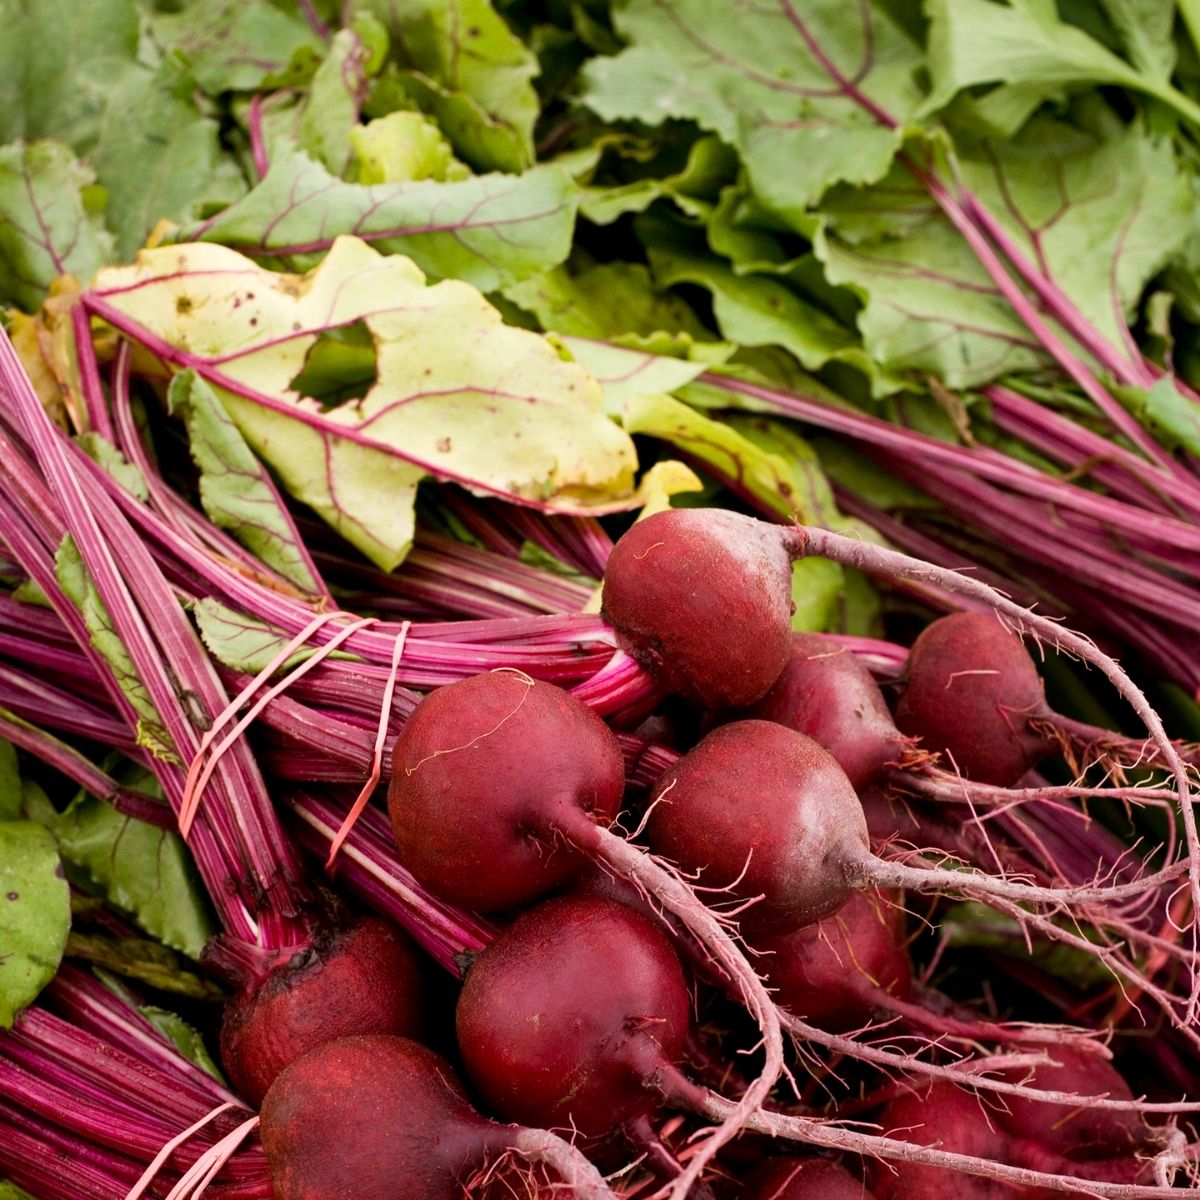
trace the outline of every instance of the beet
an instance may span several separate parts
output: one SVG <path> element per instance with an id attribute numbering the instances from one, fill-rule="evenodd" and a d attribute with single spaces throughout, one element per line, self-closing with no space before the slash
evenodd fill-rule
<path id="1" fill-rule="evenodd" d="M 447 685 L 427 695 L 409 718 L 395 742 L 388 805 L 401 862 L 432 892 L 465 908 L 487 911 L 523 904 L 572 877 L 586 862 L 560 836 L 563 826 L 576 827 L 581 816 L 608 825 L 619 810 L 624 788 L 624 761 L 616 738 L 600 718 L 566 691 L 512 671 L 495 671 Z"/>
<path id="2" fill-rule="evenodd" d="M 864 813 L 852 786 L 835 759 L 807 736 L 770 722 L 753 720 L 720 725 L 663 774 L 654 790 L 646 834 L 655 851 L 698 877 L 698 883 L 707 888 L 729 890 L 726 899 L 764 898 L 744 911 L 740 924 L 751 938 L 787 933 L 836 912 L 850 897 L 854 888 L 845 868 L 869 858 Z"/>
<path id="3" fill-rule="evenodd" d="M 871 1200 L 871 1195 L 864 1183 L 840 1165 L 828 1159 L 780 1157 L 770 1159 L 754 1171 L 741 1195 L 741 1200 Z"/>
<path id="4" fill-rule="evenodd" d="M 979 1098 L 949 1083 L 935 1082 L 917 1091 L 903 1093 L 886 1105 L 878 1118 L 884 1132 L 898 1139 L 997 1162 L 1012 1162 L 1011 1140 L 990 1121 Z M 871 1179 L 873 1191 L 880 1200 L 930 1200 L 934 1197 L 952 1196 L 957 1200 L 1039 1200 L 1042 1191 L 936 1167 L 899 1161 L 872 1164 Z"/>
<path id="5" fill-rule="evenodd" d="M 422 1029 L 421 970 L 416 950 L 402 932 L 379 918 L 364 918 L 346 927 L 319 934 L 312 943 L 269 974 L 239 991 L 226 1005 L 220 1038 L 222 1064 L 232 1082 L 243 1097 L 257 1106 L 280 1071 L 297 1058 L 324 1042 L 354 1034 L 397 1034 L 416 1037 Z"/>
<path id="6" fill-rule="evenodd" d="M 1003 1097 L 993 1119 L 1013 1136 L 1040 1144 L 1043 1148 L 1076 1161 L 1132 1155 L 1154 1141 L 1154 1133 L 1136 1112 L 1076 1105 L 1052 1105 L 1014 1095 Z M 1133 1101 L 1133 1095 L 1127 1083 L 1114 1066 L 1096 1054 L 1065 1044 L 1053 1047 L 1050 1053 L 1055 1062 L 1027 1071 L 1000 1071 L 1000 1077 L 1047 1090 Z"/>
<path id="7" fill-rule="evenodd" d="M 774 988 L 779 1004 L 809 1023 L 837 1033 L 862 1027 L 893 998 L 906 998 L 911 990 L 911 967 L 904 948 L 903 911 L 876 892 L 857 892 L 833 917 L 777 937 L 756 940 L 755 947 L 765 953 L 759 962 L 768 983 Z"/>
<path id="8" fill-rule="evenodd" d="M 603 613 L 618 632 L 623 647 L 665 688 L 704 708 L 736 708 L 756 702 L 770 688 L 784 667 L 788 652 L 791 610 L 791 559 L 777 528 L 748 517 L 716 509 L 668 509 L 638 522 L 618 540 L 607 563 L 603 587 Z"/>
<path id="9" fill-rule="evenodd" d="M 586 1136 L 596 1136 L 659 1106 L 663 1098 L 651 1083 L 682 1056 L 691 1013 L 690 991 L 672 946 L 660 928 L 634 909 L 598 896 L 574 895 L 548 900 L 524 913 L 483 950 L 468 972 L 458 1004 L 456 1022 L 460 1050 L 468 1077 L 492 1111 L 508 1119 L 551 1128 L 572 1127 Z"/>
<path id="10" fill-rule="evenodd" d="M 261 1136 L 271 1173 L 275 1200 L 463 1200 L 468 1184 L 526 1167 L 529 1178 L 571 1182 L 571 1200 L 614 1200 L 597 1169 L 567 1142 L 547 1132 L 497 1124 L 474 1111 L 450 1065 L 432 1051 L 406 1038 L 383 1035 L 362 1035 L 327 1042 L 286 1067 L 268 1091 L 261 1108 Z"/>
<path id="11" fill-rule="evenodd" d="M 945 755 L 966 778 L 1009 787 L 1053 749 L 1053 739 L 1031 727 L 1031 720 L 1050 717 L 1038 671 L 1020 639 L 990 614 L 963 612 L 940 618 L 928 626 L 916 639 L 908 656 L 906 687 L 896 708 L 896 723 L 904 733 L 920 739 L 924 748 Z"/>
<path id="12" fill-rule="evenodd" d="M 882 692 L 868 670 L 853 653 L 830 638 L 810 633 L 792 634 L 786 666 L 761 700 L 737 714 L 740 718 L 760 719 L 787 726 L 813 739 L 836 759 L 856 790 L 877 779 L 888 765 L 899 762 L 910 743 L 896 727 Z"/>
<path id="13" fill-rule="evenodd" d="M 275 1200 L 462 1200 L 461 1180 L 489 1154 L 507 1146 L 506 1131 L 475 1112 L 448 1064 L 435 1053 L 407 1039 L 368 1034 L 327 1043 L 293 1062 L 275 1081 L 261 1105 L 261 1137 L 271 1170 Z"/>

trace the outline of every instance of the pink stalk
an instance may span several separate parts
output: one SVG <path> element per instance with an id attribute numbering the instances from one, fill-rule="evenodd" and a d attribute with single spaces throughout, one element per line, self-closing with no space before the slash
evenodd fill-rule
<path id="1" fill-rule="evenodd" d="M 391 710 L 397 675 L 408 628 L 406 623 L 396 641 L 389 678 L 385 687 L 378 728 L 373 751 L 371 772 L 334 837 L 325 866 L 327 871 L 332 870 L 338 852 L 369 800 L 381 777 L 384 746 L 388 731 L 388 720 Z"/>
<path id="2" fill-rule="evenodd" d="M 78 462 L 45 415 L 6 337 L 0 337 L 0 379 L 6 384 L 13 407 L 55 495 L 43 501 L 51 511 L 60 503 L 81 555 L 138 674 L 162 720 L 176 751 L 186 756 L 195 749 L 195 723 L 224 706 L 224 694 L 211 662 L 149 554 L 91 474 L 73 469 Z M 274 820 L 261 778 L 248 752 L 237 754 L 221 784 L 222 806 L 243 829 L 231 858 L 245 857 L 258 883 L 246 900 L 257 905 L 256 891 L 281 898 L 299 886 L 298 864 Z M 290 938 L 286 911 L 296 907 L 289 902 L 267 913 L 263 936 Z M 214 886 L 214 898 L 224 913 L 232 907 L 224 891 L 225 879 Z M 199 713 L 184 709 L 184 689 Z M 239 915 L 231 918 L 244 929 Z M 171 664 L 173 677 L 163 667 Z"/>
<path id="3" fill-rule="evenodd" d="M 396 860 L 393 838 L 384 815 L 368 806 L 344 838 L 338 872 L 338 881 L 363 898 L 376 910 L 406 929 L 443 968 L 459 977 L 467 960 L 484 948 L 493 938 L 497 927 L 481 917 L 461 911 L 429 894 Z M 328 859 L 328 851 L 345 820 L 345 810 L 302 790 L 289 797 L 293 813 L 298 818 L 300 840 L 324 859 Z"/>
<path id="4" fill-rule="evenodd" d="M 34 755 L 91 794 L 109 804 L 124 815 L 167 829 L 173 829 L 176 823 L 169 808 L 155 797 L 120 784 L 73 747 L 41 729 L 0 709 L 0 737 Z"/>
<path id="5" fill-rule="evenodd" d="M 961 207 L 964 214 L 986 234 L 1037 296 L 1045 310 L 1121 384 L 1149 389 L 1155 381 L 1155 376 L 1140 355 L 1122 354 L 1108 342 L 1053 280 L 1034 267 L 1019 246 L 977 196 L 960 184 Z"/>
<path id="6" fill-rule="evenodd" d="M 113 441 L 113 431 L 97 363 L 87 311 L 81 303 L 72 308 L 71 316 L 74 340 L 87 427 L 109 441 Z M 81 414 L 74 414 L 77 421 Z"/>
<path id="7" fill-rule="evenodd" d="M 255 93 L 248 106 L 248 131 L 251 148 L 252 158 L 256 172 L 260 180 L 266 176 L 269 168 L 269 159 L 266 148 L 262 122 L 262 97 L 260 93 Z"/>

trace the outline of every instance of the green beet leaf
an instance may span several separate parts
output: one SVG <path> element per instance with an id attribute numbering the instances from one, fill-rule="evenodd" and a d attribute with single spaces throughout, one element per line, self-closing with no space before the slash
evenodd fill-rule
<path id="1" fill-rule="evenodd" d="M 1175 162 L 1170 145 L 1154 142 L 1136 126 L 1104 136 L 1046 118 L 1037 118 L 1012 142 L 959 142 L 953 169 L 1005 228 L 1030 261 L 1041 263 L 1082 314 L 1114 345 L 1122 345 L 1119 317 L 1130 314 L 1144 286 L 1182 247 L 1193 202 L 1191 185 Z M 829 226 L 816 245 L 831 282 L 852 288 L 864 302 L 858 322 L 867 351 L 890 371 L 934 372 L 952 387 L 974 387 L 1007 373 L 1035 369 L 1047 363 L 1045 352 L 928 195 L 899 167 L 894 176 L 875 189 L 832 191 L 823 204 Z"/>
<path id="2" fill-rule="evenodd" d="M 399 110 L 353 127 L 349 134 L 352 151 L 350 180 L 364 185 L 415 182 L 422 180 L 455 181 L 471 177 L 470 169 L 454 157 L 452 149 L 435 122 L 418 112 Z"/>
<path id="3" fill-rule="evenodd" d="M 358 33 L 344 28 L 335 35 L 328 54 L 314 76 L 298 127 L 299 147 L 337 176 L 344 174 L 352 155 L 351 132 L 358 124 L 360 100 L 366 85 L 367 51 Z"/>
<path id="4" fill-rule="evenodd" d="M 22 815 L 22 783 L 20 775 L 16 748 L 9 742 L 0 738 L 0 821 L 11 821 L 19 819 Z"/>
<path id="5" fill-rule="evenodd" d="M 53 140 L 28 143 L 17 142 L 0 148 L 0 304 L 11 303 L 31 312 L 39 307 L 52 280 L 65 273 L 76 274 L 85 285 L 101 265 L 113 257 L 113 240 L 91 208 L 103 195 L 94 188 L 94 172 L 77 160 L 69 147 Z"/>
<path id="6" fill-rule="evenodd" d="M 0 28 L 5 33 L 0 42 L 0 140 L 55 138 L 72 146 L 78 154 L 86 154 L 96 144 L 111 89 L 134 65 L 138 50 L 141 7 L 136 0 L 90 0 L 84 5 L 75 0 L 0 0 Z"/>
<path id="7" fill-rule="evenodd" d="M 174 240 L 189 241 L 200 238 L 234 247 L 254 256 L 284 258 L 308 267 L 340 236 L 352 233 L 367 239 L 382 252 L 407 254 L 430 276 L 463 279 L 487 292 L 562 263 L 570 251 L 578 189 L 560 168 L 537 168 L 519 176 L 488 175 L 448 182 L 424 181 L 368 185 L 341 182 L 307 155 L 297 152 L 274 157 L 266 177 L 240 201 L 206 222 L 176 230 Z"/>
<path id="8" fill-rule="evenodd" d="M 410 0 L 401 6 L 386 0 L 363 0 L 358 6 L 374 13 L 387 29 L 393 43 L 400 49 L 401 83 L 423 110 L 434 117 L 461 157 L 479 170 L 522 171 L 534 162 L 533 129 L 540 105 L 531 81 L 539 70 L 536 55 L 517 38 L 487 0 Z"/>
<path id="9" fill-rule="evenodd" d="M 983 103 L 1011 116 L 1028 115 L 1040 101 L 1053 95 L 1057 88 L 1114 85 L 1154 96 L 1192 122 L 1200 121 L 1200 106 L 1170 84 L 1175 55 L 1171 37 L 1174 15 L 1170 0 L 1103 0 L 1103 6 L 1121 41 L 1126 59 L 1080 28 L 1062 19 L 1055 4 L 1036 0 L 927 0 L 926 11 L 930 19 L 929 64 L 933 87 L 924 111 L 934 113 L 960 92 L 986 83 L 1003 85 Z M 1014 133 L 1020 120 L 1000 121 Z"/>
<path id="10" fill-rule="evenodd" d="M 151 33 L 157 43 L 182 58 L 204 92 L 213 95 L 229 90 L 251 90 L 267 86 L 297 86 L 308 82 L 326 52 L 326 44 L 304 17 L 301 5 L 282 5 L 266 0 L 192 0 L 176 12 L 159 12 L 150 19 Z"/>
<path id="11" fill-rule="evenodd" d="M 584 71 L 584 102 L 604 119 L 657 123 L 670 118 L 689 118 L 739 150 L 757 196 L 802 231 L 808 226 L 808 209 L 834 182 L 867 183 L 885 175 L 900 144 L 901 129 L 923 99 L 916 75 L 924 63 L 920 48 L 893 20 L 885 4 L 870 0 L 849 7 L 843 0 L 810 0 L 803 4 L 770 0 L 732 18 L 726 0 L 627 0 L 614 6 L 615 24 L 630 47 L 614 57 L 593 59 Z"/>
<path id="12" fill-rule="evenodd" d="M 696 284 L 711 291 L 715 318 L 724 337 L 747 347 L 777 346 L 795 356 L 806 369 L 815 370 L 834 362 L 844 362 L 859 369 L 873 382 L 873 389 L 883 392 L 894 390 L 896 383 L 880 373 L 861 346 L 858 334 L 789 286 L 782 278 L 758 274 L 739 274 L 726 261 L 713 254 L 676 223 L 648 215 L 638 219 L 637 227 L 648 254 L 654 276 L 659 285 Z"/>
<path id="13" fill-rule="evenodd" d="M 410 259 L 380 255 L 360 239 L 341 238 L 316 270 L 304 277 L 267 272 L 230 249 L 204 244 L 145 251 L 134 267 L 110 269 L 98 281 L 96 291 L 135 337 L 140 330 L 177 348 L 179 359 L 212 384 L 243 437 L 295 498 L 310 506 L 379 566 L 390 570 L 404 558 L 413 537 L 415 487 L 430 476 L 553 511 L 604 512 L 632 507 L 636 457 L 631 439 L 606 417 L 600 385 L 540 335 L 507 327 L 481 294 L 466 284 L 451 280 L 430 286 Z M 363 396 L 329 408 L 296 392 L 294 382 L 322 331 L 362 322 L 375 344 L 376 378 Z"/>
<path id="14" fill-rule="evenodd" d="M 126 71 L 111 89 L 107 113 L 90 158 L 108 195 L 105 220 L 115 235 L 117 257 L 129 259 L 162 220 L 187 221 L 212 208 L 227 205 L 244 193 L 246 185 L 231 156 L 222 149 L 218 121 L 198 105 L 194 79 L 172 58 L 167 58 L 154 72 L 144 68 Z"/>
<path id="15" fill-rule="evenodd" d="M 32 1002 L 56 973 L 64 950 L 70 926 L 69 888 L 61 870 L 56 843 L 49 832 L 30 820 L 0 821 L 0 1028 L 10 1028 L 16 1015 Z"/>
<path id="16" fill-rule="evenodd" d="M 121 814 L 97 798 L 82 793 L 49 824 L 63 859 L 86 873 L 87 881 L 113 904 L 131 915 L 142 929 L 169 946 L 196 959 L 216 927 L 188 850 L 179 835 Z M 151 777 L 142 775 L 135 784 L 144 790 L 151 784 Z"/>
<path id="17" fill-rule="evenodd" d="M 650 335 L 661 332 L 681 332 L 700 340 L 711 337 L 685 301 L 656 287 L 646 267 L 639 263 L 592 263 L 573 271 L 564 265 L 506 288 L 504 297 L 536 316 L 542 329 L 584 338 L 611 339 L 626 334 Z"/>
<path id="18" fill-rule="evenodd" d="M 124 644 L 114 630 L 110 617 L 72 537 L 67 534 L 58 548 L 55 563 L 57 580 L 62 590 L 79 611 L 86 625 L 93 646 L 104 658 L 123 693 L 137 714 L 137 741 L 161 761 L 178 764 L 180 760 L 173 744 Z"/>
<path id="19" fill-rule="evenodd" d="M 202 506 L 214 524 L 227 531 L 268 566 L 306 593 L 318 593 L 321 589 L 297 529 L 268 473 L 249 447 L 210 386 L 191 369 L 172 378 L 167 397 L 171 411 L 182 416 L 187 425 L 190 453 L 200 471 L 199 491 Z"/>

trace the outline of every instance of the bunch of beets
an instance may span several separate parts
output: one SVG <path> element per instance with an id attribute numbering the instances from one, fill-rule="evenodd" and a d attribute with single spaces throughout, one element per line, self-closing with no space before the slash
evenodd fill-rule
<path id="1" fill-rule="evenodd" d="M 1098 1196 L 1121 1200 L 1173 1196 L 1190 1176 L 1192 1102 L 1170 1071 L 1172 1047 L 1194 1055 L 1199 988 L 1192 935 L 1200 862 L 1190 782 L 1197 751 L 1169 741 L 1154 710 L 1118 665 L 1086 638 L 1011 602 L 980 581 L 817 527 L 772 525 L 720 509 L 667 509 L 635 523 L 605 556 L 601 615 L 389 625 L 270 588 L 160 480 L 139 500 L 53 426 L 14 373 L 12 411 L 0 418 L 0 540 L 45 603 L 0 603 L 6 650 L 46 664 L 44 679 L 0 665 L 3 734 L 128 814 L 183 831 L 223 927 L 204 960 L 231 989 L 219 1037 L 228 1090 L 197 1071 L 121 997 L 68 967 L 0 1040 L 0 1171 L 41 1200 L 214 1197 L 230 1200 L 458 1200 L 464 1197 L 803 1200 Z M 940 949 L 922 929 L 949 899 L 988 914 L 1009 936 L 1076 954 L 1114 981 L 1073 1023 L 999 1021 L 928 986 Z M 886 644 L 792 632 L 792 562 L 806 554 L 945 592 L 959 609 L 925 627 L 908 652 Z M 1127 738 L 1053 713 L 1029 649 L 1070 653 L 1108 678 L 1147 733 Z M 183 604 L 202 593 L 279 631 L 279 650 L 253 679 L 208 655 Z M 1167 836 L 1135 855 L 1087 822 L 1086 805 L 1113 804 L 1163 813 Z M 164 801 L 121 786 L 57 735 L 102 743 L 155 773 Z M 1158 1022 L 1157 1048 L 1130 1088 L 1104 1038 L 1124 1018 Z M 1107 776 L 1052 786 L 1035 771 L 1056 756 Z M 95 589 L 81 605 L 61 564 L 69 544 Z M 139 676 L 161 730 L 129 698 L 129 672 Z M 327 855 L 328 882 L 316 883 L 298 847 Z M 261 755 L 241 733 L 257 715 L 270 730 Z M 137 435 L 119 421 L 111 434 L 135 462 Z M 370 796 L 385 778 L 390 828 Z M 266 686 L 299 648 L 321 648 Z M 123 649 L 93 635 L 96 612 Z M 927 961 L 923 980 L 909 955 L 917 940 Z M 898 692 L 890 707 L 871 669 Z M 367 779 L 346 805 L 338 788 Z"/>
<path id="2" fill-rule="evenodd" d="M 478 1195 L 593 1196 L 620 1189 L 623 1162 L 636 1155 L 633 1191 L 651 1174 L 667 1194 L 772 1200 L 1154 1194 L 1183 1137 L 1165 1116 L 1179 1106 L 1138 1103 L 1101 1044 L 1081 1028 L 994 1025 L 916 987 L 908 955 L 904 889 L 969 896 L 1048 926 L 1057 911 L 1118 923 L 1102 906 L 1142 888 L 1019 878 L 885 851 L 904 831 L 887 800 L 889 782 L 936 803 L 948 785 L 988 805 L 1057 748 L 1106 736 L 1055 721 L 1024 643 L 994 612 L 962 611 L 930 624 L 910 650 L 895 719 L 870 671 L 836 639 L 790 632 L 790 568 L 809 536 L 718 510 L 669 510 L 640 522 L 616 545 L 605 574 L 602 609 L 630 654 L 698 714 L 686 753 L 650 743 L 676 733 L 658 716 L 645 721 L 646 749 L 668 765 L 644 793 L 626 792 L 626 756 L 612 728 L 572 694 L 515 670 L 497 669 L 433 690 L 407 719 L 393 748 L 388 806 L 400 862 L 440 900 L 497 917 L 495 936 L 466 966 L 454 1013 L 454 1054 L 466 1082 L 421 1043 L 417 974 L 391 932 L 371 921 L 277 972 L 229 1005 L 222 1042 L 227 1071 L 262 1108 L 262 1136 L 278 1200 L 338 1200 L 354 1196 L 450 1200 L 472 1179 Z M 806 1059 L 782 1056 L 779 1032 L 859 1061 L 851 1125 L 803 1101 Z M 721 992 L 758 1023 L 742 1066 L 695 1027 L 698 996 Z M 532 1140 L 531 1130 L 556 1130 L 609 1175 L 609 1182 Z M 701 1116 L 712 1124 L 672 1147 L 661 1126 L 664 1109 Z M 882 1021 L 894 1048 L 848 1035 Z M 962 1048 L 992 1042 L 1006 1053 L 963 1057 Z M 632 841 L 614 828 L 633 819 L 639 830 Z"/>

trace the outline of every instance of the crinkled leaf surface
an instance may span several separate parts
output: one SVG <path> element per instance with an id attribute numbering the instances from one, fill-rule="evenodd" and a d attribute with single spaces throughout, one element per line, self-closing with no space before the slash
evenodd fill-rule
<path id="1" fill-rule="evenodd" d="M 580 206 L 580 213 L 596 224 L 608 224 L 627 213 L 644 211 L 654 200 L 669 198 L 686 211 L 696 214 L 700 211 L 695 201 L 714 197 L 722 184 L 727 182 L 736 172 L 736 154 L 715 135 L 697 138 L 690 148 L 683 169 L 670 173 L 653 172 L 644 177 L 617 186 L 585 186 Z"/>
<path id="2" fill-rule="evenodd" d="M 730 265 L 707 250 L 692 234 L 673 223 L 646 216 L 638 221 L 639 233 L 647 249 L 655 279 L 662 286 L 692 283 L 711 290 L 715 317 L 724 337 L 745 346 L 780 346 L 796 357 L 806 368 L 814 370 L 834 361 L 846 361 L 874 379 L 878 372 L 860 345 L 859 335 L 788 286 L 783 280 L 767 275 L 737 274 Z M 888 381 L 877 381 L 887 391 Z"/>
<path id="3" fill-rule="evenodd" d="M 535 55 L 508 27 L 489 0 L 408 0 L 402 5 L 389 0 L 365 0 L 363 6 L 373 11 L 386 26 L 395 44 L 397 61 L 405 68 L 405 83 L 425 111 L 433 114 L 458 152 L 480 170 L 521 171 L 534 161 L 532 134 L 540 106 L 531 81 L 539 69 Z"/>
<path id="4" fill-rule="evenodd" d="M 884 176 L 900 143 L 899 127 L 914 113 L 923 97 L 915 77 L 924 60 L 920 48 L 894 23 L 884 4 L 871 0 L 850 6 L 843 0 L 773 0 L 732 10 L 727 0 L 626 0 L 614 6 L 615 23 L 630 47 L 615 57 L 593 59 L 584 72 L 584 102 L 602 117 L 656 123 L 671 117 L 692 119 L 739 150 L 756 194 L 773 210 L 788 217 L 797 228 L 806 228 L 807 209 L 835 182 L 866 183 Z"/>
<path id="5" fill-rule="evenodd" d="M 89 211 L 89 198 L 99 198 L 92 188 L 94 176 L 91 170 L 77 160 L 69 147 L 58 142 L 45 140 L 28 143 L 17 142 L 0 148 L 0 303 L 13 303 L 29 311 L 37 310 L 54 278 L 69 272 L 87 283 L 98 268 L 112 257 L 113 241 L 96 215 Z"/>
<path id="6" fill-rule="evenodd" d="M 265 468 L 249 447 L 210 386 L 191 369 L 173 377 L 167 399 L 172 411 L 182 416 L 187 426 L 190 453 L 200 472 L 199 490 L 202 507 L 215 524 L 230 533 L 263 562 L 307 593 L 318 593 L 321 589 L 297 530 Z"/>
<path id="7" fill-rule="evenodd" d="M 183 59 L 203 90 L 212 96 L 227 90 L 252 90 L 266 85 L 293 86 L 307 82 L 328 48 L 305 19 L 301 5 L 280 5 L 269 0 L 191 0 L 175 13 L 157 13 L 150 19 L 154 39 Z"/>
<path id="8" fill-rule="evenodd" d="M 691 382 L 707 368 L 705 362 L 657 354 L 580 337 L 566 337 L 561 340 L 572 355 L 602 386 L 606 411 L 615 418 L 623 419 L 625 403 L 638 397 L 673 391 Z"/>
<path id="9" fill-rule="evenodd" d="M 683 332 L 700 339 L 710 336 L 689 306 L 678 297 L 657 288 L 643 264 L 615 262 L 588 265 L 574 271 L 562 266 L 511 286 L 503 291 L 506 298 L 535 315 L 544 330 L 586 338 L 607 339 L 630 333 L 648 335 L 660 332 Z"/>
<path id="10" fill-rule="evenodd" d="M 417 111 L 396 111 L 351 128 L 349 135 L 353 155 L 349 176 L 353 182 L 364 184 L 400 183 L 424 180 L 459 180 L 470 177 L 470 169 L 454 157 L 452 149 L 435 122 Z"/>
<path id="11" fill-rule="evenodd" d="M 1120 319 L 1130 312 L 1147 280 L 1166 264 L 1186 240 L 1192 188 L 1175 163 L 1169 144 L 1156 144 L 1135 127 L 1102 137 L 1042 117 L 1030 123 L 1018 138 L 1004 143 L 959 141 L 955 170 L 1035 263 L 1039 263 L 1113 345 L 1121 345 Z M 975 386 L 1007 372 L 1036 368 L 1046 361 L 1042 350 L 969 249 L 911 177 L 900 170 L 876 190 L 832 192 L 822 207 L 829 219 L 829 233 L 816 244 L 831 281 L 854 289 L 865 301 L 858 322 L 867 350 L 888 369 L 935 372 L 953 387 Z"/>
<path id="12" fill-rule="evenodd" d="M 65 946 L 70 924 L 69 888 L 61 870 L 56 844 L 50 833 L 31 820 L 0 821 L 0 1028 L 10 1028 L 17 1013 L 30 1004 L 56 973 Z"/>
<path id="13" fill-rule="evenodd" d="M 412 540 L 414 488 L 426 475 L 459 483 L 481 494 L 494 494 L 551 510 L 608 511 L 631 506 L 636 459 L 632 442 L 604 413 L 601 389 L 576 363 L 565 361 L 543 336 L 504 326 L 497 311 L 472 287 L 454 280 L 430 286 L 410 259 L 380 255 L 359 239 L 341 238 L 316 270 L 303 277 L 267 272 L 228 248 L 202 244 L 145 251 L 134 266 L 106 271 L 95 288 L 133 333 L 143 332 L 172 346 L 175 363 L 193 367 L 216 388 L 227 411 L 255 452 L 269 464 L 290 494 L 313 508 L 351 542 L 386 570 L 401 562 Z M 291 387 L 320 332 L 362 320 L 376 344 L 376 381 L 363 398 L 326 411 Z"/>
<path id="14" fill-rule="evenodd" d="M 570 249 L 578 191 L 567 175 L 557 168 L 536 168 L 519 176 L 489 175 L 450 182 L 425 181 L 372 185 L 344 183 L 301 152 L 275 158 L 265 178 L 248 195 L 210 220 L 175 232 L 176 241 L 200 239 L 232 246 L 258 257 L 298 258 L 307 266 L 342 234 L 367 239 L 384 253 L 402 253 L 412 258 L 428 275 L 465 280 L 489 292 L 564 262 Z"/>

